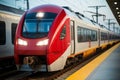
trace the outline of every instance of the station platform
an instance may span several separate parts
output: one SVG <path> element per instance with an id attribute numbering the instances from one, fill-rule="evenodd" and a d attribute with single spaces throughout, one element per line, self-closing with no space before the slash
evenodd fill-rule
<path id="1" fill-rule="evenodd" d="M 68 80 L 120 80 L 120 43 L 117 44 L 108 50 L 106 51 L 102 54 L 96 58 L 86 65 L 84 66 L 80 69 L 71 75 L 67 78 L 65 79 Z"/>

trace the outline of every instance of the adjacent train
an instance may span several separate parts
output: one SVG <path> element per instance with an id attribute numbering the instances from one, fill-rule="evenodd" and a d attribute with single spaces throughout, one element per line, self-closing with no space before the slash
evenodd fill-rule
<path id="1" fill-rule="evenodd" d="M 0 4 L 0 70 L 1 72 L 4 67 L 5 69 L 9 67 L 13 67 L 11 66 L 15 65 L 14 60 L 14 55 L 13 57 L 14 53 L 14 39 L 16 28 L 21 16 L 23 15 L 21 14 L 25 12 L 21 10 L 20 10 L 10 7 Z"/>
<path id="2" fill-rule="evenodd" d="M 20 21 L 17 28 L 15 38 L 15 44 L 14 49 L 15 53 L 14 54 L 16 65 L 18 70 L 25 71 L 48 71 L 48 72 L 61 70 L 65 68 L 64 67 L 69 65 L 75 62 L 94 54 L 94 53 L 107 48 L 116 43 L 120 41 L 120 35 L 119 35 L 104 28 L 101 28 L 101 26 L 86 17 L 80 13 L 71 11 L 69 8 L 64 7 L 64 8 L 54 5 L 43 5 L 36 7 L 29 10 L 25 12 Z"/>

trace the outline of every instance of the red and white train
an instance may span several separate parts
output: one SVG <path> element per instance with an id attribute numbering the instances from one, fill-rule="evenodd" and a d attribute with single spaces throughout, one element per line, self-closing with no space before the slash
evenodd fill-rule
<path id="1" fill-rule="evenodd" d="M 79 13 L 71 12 L 70 10 L 54 5 L 42 5 L 29 10 L 25 12 L 20 21 L 17 28 L 16 32 L 14 49 L 15 53 L 14 55 L 16 64 L 18 69 L 24 71 L 49 71 L 47 72 L 53 71 L 57 71 L 63 69 L 65 66 L 70 64 L 76 61 L 89 56 L 90 55 L 94 54 L 94 52 L 97 52 L 108 47 L 113 44 L 119 42 L 120 38 L 120 36 L 119 35 L 100 27 L 98 24 L 94 23 Z"/>

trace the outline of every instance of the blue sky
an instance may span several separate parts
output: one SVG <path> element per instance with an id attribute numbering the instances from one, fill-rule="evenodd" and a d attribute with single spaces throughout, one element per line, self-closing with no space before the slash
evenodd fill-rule
<path id="1" fill-rule="evenodd" d="M 110 9 L 106 1 L 107 0 L 29 0 L 30 9 L 31 8 L 32 8 L 39 5 L 46 4 L 53 4 L 61 6 L 68 6 L 74 10 L 75 11 L 77 11 L 83 14 L 92 19 L 91 15 L 94 15 L 85 11 L 90 11 L 94 12 L 97 10 L 94 8 L 90 8 L 87 6 L 93 6 L 104 5 L 107 7 L 103 7 L 99 8 L 99 13 L 102 14 L 106 15 L 106 19 L 114 19 L 113 22 L 117 22 Z M 22 9 L 26 9 L 26 1 L 24 0 L 0 0 L 0 4 L 3 4 L 14 7 L 19 8 L 21 7 Z M 103 21 L 103 17 L 99 17 L 99 23 L 102 23 L 107 26 L 107 21 Z M 117 23 L 116 27 L 119 26 Z"/>

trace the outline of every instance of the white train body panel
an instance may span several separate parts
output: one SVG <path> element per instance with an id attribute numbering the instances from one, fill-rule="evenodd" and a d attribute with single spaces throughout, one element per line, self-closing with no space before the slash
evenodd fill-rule
<path id="1" fill-rule="evenodd" d="M 20 16 L 20 15 L 15 14 L 3 11 L 0 11 L 0 21 L 4 22 L 5 24 L 5 31 L 6 37 L 5 44 L 1 45 L 0 46 L 0 51 L 1 55 L 0 53 L 0 58 L 11 57 L 13 57 L 14 51 L 14 46 L 12 42 L 12 23 L 18 24 L 17 23 L 19 22 Z"/>

